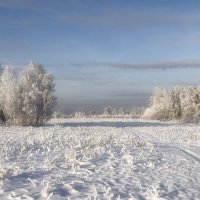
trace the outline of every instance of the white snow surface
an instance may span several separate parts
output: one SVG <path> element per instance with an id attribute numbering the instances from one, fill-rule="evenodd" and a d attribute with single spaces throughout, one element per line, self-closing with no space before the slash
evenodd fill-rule
<path id="1" fill-rule="evenodd" d="M 54 119 L 45 127 L 0 127 L 0 199 L 22 200 L 29 199 L 47 199 L 51 200 L 68 199 L 86 199 L 90 200 L 101 199 L 127 199 L 131 200 L 136 199 L 143 200 L 172 199 L 178 199 L 182 200 L 187 199 L 200 200 L 200 125 L 181 124 L 170 122 L 166 123 L 128 119 Z"/>

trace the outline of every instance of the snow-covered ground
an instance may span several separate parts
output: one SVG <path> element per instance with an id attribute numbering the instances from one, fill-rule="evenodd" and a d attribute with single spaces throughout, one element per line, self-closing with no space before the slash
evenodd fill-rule
<path id="1" fill-rule="evenodd" d="M 54 200 L 65 199 L 141 199 L 147 199 L 151 200 L 158 199 L 196 199 L 200 199 L 200 125 L 188 125 L 168 123 L 152 122 L 128 119 L 61 119 L 59 120 L 52 120 L 48 126 L 36 128 L 28 127 L 0 127 L 0 199 L 50 199 Z"/>

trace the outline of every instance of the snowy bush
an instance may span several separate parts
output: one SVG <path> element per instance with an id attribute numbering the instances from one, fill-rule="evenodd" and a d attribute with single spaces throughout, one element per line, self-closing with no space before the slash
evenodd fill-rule
<path id="1" fill-rule="evenodd" d="M 54 80 L 52 74 L 47 73 L 44 69 L 42 65 L 30 63 L 20 75 L 18 80 L 16 74 L 10 67 L 6 66 L 1 74 L 0 79 L 0 110 L 2 110 L 6 118 L 6 123 L 9 124 L 35 126 L 42 125 L 51 117 L 52 113 L 55 103 L 56 99 L 54 93 Z"/>
<path id="2" fill-rule="evenodd" d="M 104 108 L 104 113 L 102 114 L 107 115 L 113 115 L 115 113 L 115 109 L 113 107 L 109 106 Z"/>
<path id="3" fill-rule="evenodd" d="M 99 116 L 106 118 L 137 118 L 144 114 L 145 108 L 143 107 L 139 107 L 127 108 L 121 107 L 117 108 L 110 106 L 104 108 L 103 115 L 99 114 Z"/>
<path id="4" fill-rule="evenodd" d="M 147 108 L 143 116 L 145 118 L 161 120 L 165 120 L 170 118 L 171 112 L 171 98 L 170 93 L 168 90 L 157 88 L 155 88 L 153 94 L 153 95 L 150 99 L 150 108 Z"/>
<path id="5" fill-rule="evenodd" d="M 74 118 L 85 118 L 85 114 L 82 112 L 75 112 L 74 114 Z"/>
<path id="6" fill-rule="evenodd" d="M 200 118 L 200 86 L 180 87 L 178 86 L 170 90 L 158 88 L 155 88 L 152 96 L 150 99 L 150 106 L 146 109 L 142 118 L 148 119 L 159 120 L 173 120 L 171 119 L 181 120 L 185 122 L 199 122 Z"/>

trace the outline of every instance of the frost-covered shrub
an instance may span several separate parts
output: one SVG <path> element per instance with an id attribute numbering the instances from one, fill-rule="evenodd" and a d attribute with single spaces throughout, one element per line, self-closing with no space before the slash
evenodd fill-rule
<path id="1" fill-rule="evenodd" d="M 110 106 L 106 107 L 105 106 L 103 113 L 103 117 L 112 117 L 116 118 L 121 117 L 119 118 L 136 117 L 141 116 L 144 112 L 145 109 L 142 107 L 127 108 L 121 107 L 117 108 Z"/>
<path id="2" fill-rule="evenodd" d="M 183 121 L 188 122 L 199 122 L 200 120 L 200 87 L 194 86 L 193 87 L 185 88 L 184 89 L 181 95 L 181 99 L 183 114 L 182 119 L 183 117 Z"/>
<path id="3" fill-rule="evenodd" d="M 109 106 L 104 108 L 104 113 L 102 114 L 107 115 L 113 115 L 115 110 L 114 109 L 113 107 Z"/>
<path id="4" fill-rule="evenodd" d="M 171 93 L 167 90 L 158 88 L 155 88 L 152 96 L 150 99 L 150 107 L 146 109 L 146 110 L 144 113 L 143 118 L 146 118 L 156 120 L 165 120 L 170 118 L 171 110 L 171 101 L 169 93 Z"/>
<path id="5" fill-rule="evenodd" d="M 176 119 L 181 120 L 187 122 L 199 122 L 200 120 L 200 86 L 180 87 L 176 87 L 170 90 L 165 89 L 155 88 L 152 96 L 150 99 L 150 106 L 146 109 L 142 118 L 157 120 L 167 120 Z"/>
<path id="6" fill-rule="evenodd" d="M 74 114 L 74 118 L 85 118 L 85 114 L 82 112 L 75 112 Z"/>

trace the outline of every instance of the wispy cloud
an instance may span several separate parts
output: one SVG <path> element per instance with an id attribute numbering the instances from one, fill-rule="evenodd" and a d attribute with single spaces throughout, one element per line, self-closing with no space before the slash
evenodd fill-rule
<path id="1" fill-rule="evenodd" d="M 166 61 L 158 62 L 138 63 L 133 63 L 113 62 L 70 62 L 66 64 L 62 64 L 54 65 L 52 64 L 48 65 L 47 63 L 47 66 L 54 67 L 72 67 L 89 68 L 93 68 L 97 67 L 99 68 L 103 67 L 120 69 L 139 70 L 144 70 L 153 69 L 151 70 L 158 69 L 172 69 L 191 68 L 200 68 L 200 60 L 188 60 L 186 61 Z"/>
<path id="2" fill-rule="evenodd" d="M 114 63 L 110 65 L 115 68 L 132 69 L 167 69 L 184 68 L 200 68 L 200 61 L 165 61 L 164 62 L 144 63 L 140 64 L 118 63 Z"/>
<path id="3" fill-rule="evenodd" d="M 87 71 L 84 71 L 86 74 L 79 75 L 81 76 L 77 78 L 81 80 L 83 76 L 85 78 L 83 79 L 88 79 L 88 76 L 96 79 L 97 75 L 95 70 L 98 69 L 96 68 L 105 70 L 105 68 L 109 69 L 130 70 L 155 70 L 176 69 L 191 68 L 195 69 L 200 69 L 200 60 L 187 60 L 185 61 L 169 61 L 155 62 L 135 63 L 115 62 L 73 62 L 53 64 L 47 63 L 43 63 L 46 68 L 59 69 L 64 68 L 62 69 L 84 68 L 82 69 L 87 68 Z M 19 61 L 14 62 L 10 63 L 6 62 L 7 63 L 3 62 L 3 64 L 10 64 L 16 67 L 23 66 L 27 64 L 29 62 Z M 63 78 L 59 78 L 59 80 L 65 80 L 65 78 L 61 77 Z M 71 77 L 72 79 L 75 77 Z"/>

